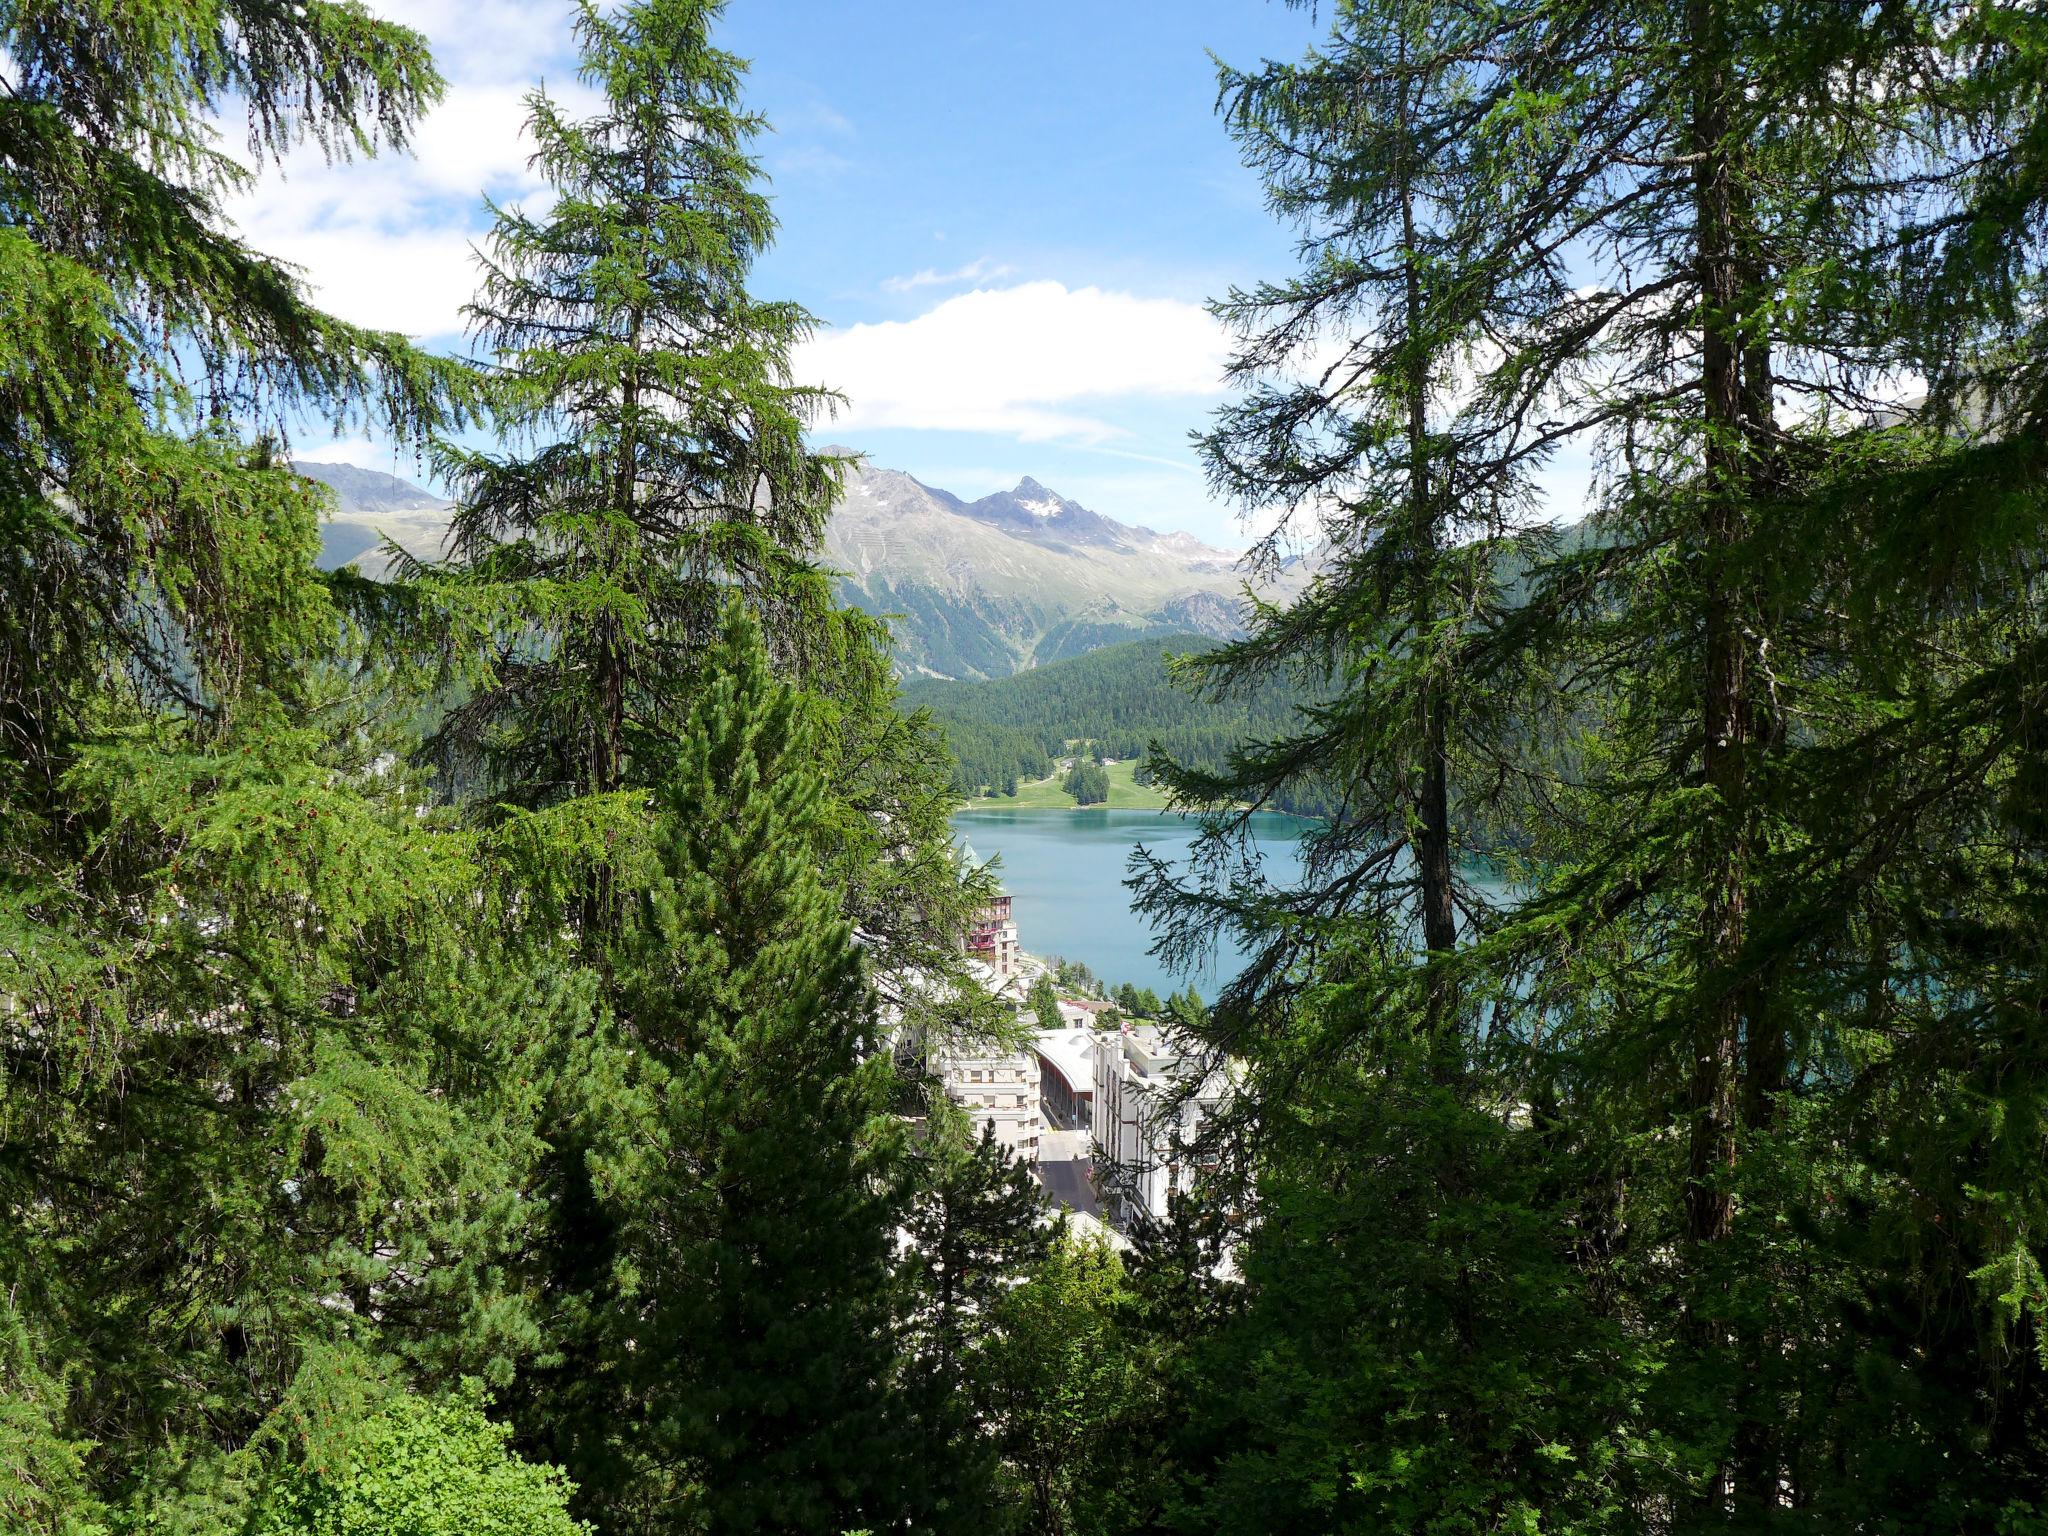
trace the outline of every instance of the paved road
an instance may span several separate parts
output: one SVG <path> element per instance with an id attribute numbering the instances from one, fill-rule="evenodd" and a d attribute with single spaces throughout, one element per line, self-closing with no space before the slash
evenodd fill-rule
<path id="1" fill-rule="evenodd" d="M 1038 1178 L 1047 1192 L 1056 1202 L 1091 1216 L 1099 1216 L 1099 1203 L 1091 1180 L 1092 1163 L 1082 1159 L 1049 1162 L 1042 1160 L 1036 1164 Z"/>
<path id="2" fill-rule="evenodd" d="M 1042 1130 L 1039 1148 L 1041 1158 L 1055 1162 L 1074 1160 L 1087 1161 L 1092 1157 L 1093 1149 L 1091 1134 L 1086 1130 L 1048 1128 Z"/>

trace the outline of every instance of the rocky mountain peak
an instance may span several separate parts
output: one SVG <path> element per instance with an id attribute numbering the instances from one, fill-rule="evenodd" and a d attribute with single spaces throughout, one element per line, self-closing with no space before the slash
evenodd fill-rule
<path id="1" fill-rule="evenodd" d="M 904 672 L 949 677 L 994 677 L 1143 636 L 1197 632 L 1225 637 L 1241 632 L 1238 599 L 1242 577 L 1233 555 L 1182 534 L 1163 535 L 1122 524 L 1067 499 L 1034 478 L 971 502 L 845 449 L 832 454 L 849 458 L 844 496 L 827 530 L 824 561 L 837 575 L 841 596 L 872 613 L 889 616 Z M 449 516 L 449 504 L 414 484 L 345 465 L 299 462 L 297 471 L 334 488 L 334 515 L 322 528 L 324 566 L 357 563 L 373 576 L 383 570 L 383 540 L 391 539 L 422 559 L 438 557 Z M 1284 576 L 1281 585 L 1292 590 L 1300 578 Z"/>

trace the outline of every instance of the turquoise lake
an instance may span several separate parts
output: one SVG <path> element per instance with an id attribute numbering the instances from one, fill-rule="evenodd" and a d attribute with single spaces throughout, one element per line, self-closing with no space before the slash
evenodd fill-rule
<path id="1" fill-rule="evenodd" d="M 1196 832 L 1193 823 L 1151 810 L 1104 810 L 1076 811 L 962 811 L 953 818 L 956 832 L 981 861 L 1000 859 L 997 876 L 1010 894 L 1022 950 L 1039 957 L 1057 955 L 1086 963 L 1103 980 L 1151 987 L 1163 994 L 1191 983 L 1210 1000 L 1243 962 L 1235 950 L 1218 954 L 1207 969 L 1187 975 L 1169 974 L 1149 952 L 1155 936 L 1142 917 L 1130 909 L 1131 894 L 1123 885 L 1132 851 L 1141 844 L 1181 868 Z M 1299 871 L 1296 843 L 1306 823 L 1291 817 L 1264 815 L 1253 818 L 1252 834 L 1271 878 L 1290 882 Z"/>

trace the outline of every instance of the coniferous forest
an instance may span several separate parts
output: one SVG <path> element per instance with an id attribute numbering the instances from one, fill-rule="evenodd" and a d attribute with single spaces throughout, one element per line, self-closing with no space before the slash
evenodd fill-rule
<path id="1" fill-rule="evenodd" d="M 583 0 L 578 91 L 528 98 L 544 201 L 493 207 L 461 359 L 331 317 L 223 212 L 252 172 L 217 141 L 225 119 L 262 163 L 309 142 L 337 157 L 403 154 L 444 85 L 422 36 L 345 0 L 0 0 L 0 1530 L 54 1536 L 1011 1532 L 1341 1533 L 2048 1532 L 2048 11 L 2025 0 L 1898 0 L 1852 8 L 1729 0 L 1324 0 L 1306 58 L 1220 65 L 1219 119 L 1298 245 L 1296 269 L 1217 297 L 1235 393 L 1199 437 L 1212 490 L 1270 526 L 1253 568 L 1317 551 L 1306 590 L 1173 667 L 1194 724 L 1241 720 L 1237 740 L 1161 741 L 1151 771 L 1202 824 L 1197 858 L 1130 872 L 1175 960 L 1231 940 L 1248 963 L 1174 1026 L 1230 1090 L 1181 1157 L 1200 1177 L 1122 1251 L 1047 1221 L 1035 1182 L 946 1100 L 928 1049 L 1008 1027 L 959 948 L 992 883 L 953 852 L 956 763 L 937 724 L 899 698 L 886 621 L 840 605 L 820 549 L 844 464 L 813 447 L 833 397 L 794 365 L 813 318 L 754 281 L 776 233 L 742 61 L 720 47 L 721 0 Z M 325 491 L 289 470 L 290 433 L 309 420 L 376 430 L 425 454 L 456 508 L 438 558 L 391 552 L 384 579 L 316 567 Z M 1568 446 L 1595 454 L 1593 522 L 1567 537 L 1536 508 L 1539 476 Z M 1298 883 L 1245 861 L 1244 816 L 1314 805 Z M 1024 741 L 1057 721 L 986 716 Z"/>
<path id="2" fill-rule="evenodd" d="M 1119 760 L 1161 757 L 1220 768 L 1236 745 L 1281 734 L 1290 726 L 1302 701 L 1290 676 L 1268 677 L 1244 698 L 1197 698 L 1175 684 L 1172 670 L 1180 658 L 1212 650 L 1218 642 L 1202 635 L 1128 641 L 998 679 L 978 681 L 906 680 L 901 693 L 905 708 L 926 710 L 943 731 L 954 762 L 954 786 L 964 796 L 984 794 L 1018 778 L 1045 778 L 1071 742 L 1086 741 L 1098 755 Z M 1324 809 L 1305 785 L 1290 785 L 1278 793 L 1276 809 L 1314 814 Z"/>

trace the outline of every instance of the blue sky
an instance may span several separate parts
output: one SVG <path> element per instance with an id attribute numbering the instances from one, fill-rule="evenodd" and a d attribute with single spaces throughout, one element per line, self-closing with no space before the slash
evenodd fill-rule
<path id="1" fill-rule="evenodd" d="M 761 146 L 783 231 L 757 273 L 757 293 L 802 301 L 825 325 L 804 371 L 850 395 L 849 413 L 819 433 L 970 496 L 1032 476 L 1109 515 L 1240 545 L 1247 537 L 1230 510 L 1208 500 L 1187 435 L 1219 404 L 1223 337 L 1200 306 L 1233 283 L 1280 275 L 1292 266 L 1291 237 L 1263 210 L 1258 186 L 1214 116 L 1214 53 L 1237 64 L 1299 53 L 1315 33 L 1311 15 L 1271 0 L 1140 0 L 1136 3 L 856 0 L 732 0 L 720 41 L 753 62 L 749 98 L 776 126 Z M 330 167 L 303 153 L 235 210 L 251 240 L 301 265 L 328 305 L 348 317 L 459 346 L 458 308 L 473 281 L 467 247 L 484 226 L 478 197 L 533 195 L 519 134 L 522 93 L 539 79 L 574 100 L 568 6 L 557 0 L 383 0 L 377 8 L 428 33 L 452 89 L 421 131 L 414 157 Z M 309 435 L 297 451 L 416 473 L 411 455 L 371 441 L 328 443 Z"/>

